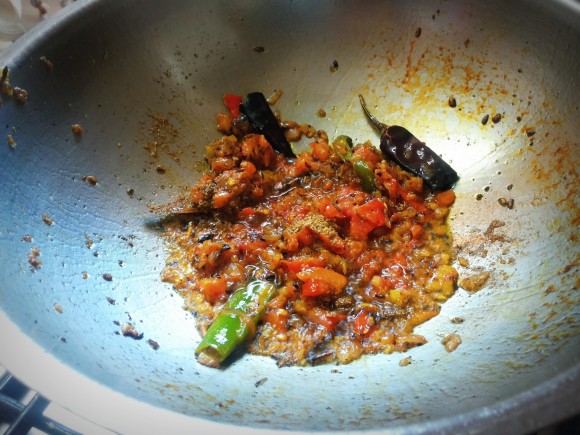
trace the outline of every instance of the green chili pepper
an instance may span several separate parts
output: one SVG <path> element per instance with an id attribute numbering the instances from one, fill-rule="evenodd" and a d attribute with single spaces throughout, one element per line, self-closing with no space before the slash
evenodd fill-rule
<path id="1" fill-rule="evenodd" d="M 354 171 L 360 179 L 364 191 L 371 194 L 376 190 L 374 172 L 364 160 L 357 160 L 352 162 Z M 340 135 L 333 140 L 332 147 L 339 157 L 345 161 L 351 161 L 353 155 L 352 151 L 353 145 L 352 139 L 348 136 L 344 135 Z"/>
<path id="2" fill-rule="evenodd" d="M 369 166 L 367 162 L 363 160 L 358 160 L 353 163 L 353 167 L 355 172 L 360 179 L 364 191 L 372 194 L 376 190 L 375 183 L 375 178 L 373 170 Z"/>
<path id="3" fill-rule="evenodd" d="M 256 325 L 264 314 L 266 305 L 276 292 L 275 283 L 256 279 L 251 281 L 247 284 L 234 292 L 220 313 L 209 328 L 195 351 L 199 363 L 214 368 L 219 368 L 221 364 L 234 350 L 238 346 L 254 333 Z"/>
<path id="4" fill-rule="evenodd" d="M 352 150 L 353 144 L 352 139 L 348 136 L 344 135 L 340 135 L 333 140 L 332 145 L 333 148 L 336 153 L 342 160 L 347 161 L 352 158 Z"/>

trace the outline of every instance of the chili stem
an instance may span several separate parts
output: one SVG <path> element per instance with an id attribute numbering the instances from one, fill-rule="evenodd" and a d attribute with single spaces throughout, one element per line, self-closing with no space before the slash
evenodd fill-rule
<path id="1" fill-rule="evenodd" d="M 359 93 L 359 100 L 362 108 L 365 114 L 374 126 L 378 129 L 381 134 L 381 135 L 388 129 L 388 125 L 385 124 L 379 121 L 368 109 L 365 101 L 363 96 Z"/>

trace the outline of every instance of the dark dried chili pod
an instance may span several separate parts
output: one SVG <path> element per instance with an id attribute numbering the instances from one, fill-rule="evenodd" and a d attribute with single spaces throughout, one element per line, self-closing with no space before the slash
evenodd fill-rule
<path id="1" fill-rule="evenodd" d="M 247 95 L 242 103 L 239 107 L 241 112 L 246 116 L 252 125 L 254 131 L 265 136 L 275 150 L 288 158 L 296 157 L 293 151 L 269 105 L 264 95 L 259 92 L 254 92 Z"/>
<path id="2" fill-rule="evenodd" d="M 417 139 L 413 134 L 403 127 L 399 126 L 389 126 L 378 121 L 368 110 L 363 97 L 359 95 L 361 105 L 366 115 L 373 124 L 381 133 L 381 138 L 380 149 L 386 157 L 394 161 L 410 172 L 422 178 L 431 190 L 436 191 L 449 189 L 459 178 L 455 170 L 424 143 Z"/>

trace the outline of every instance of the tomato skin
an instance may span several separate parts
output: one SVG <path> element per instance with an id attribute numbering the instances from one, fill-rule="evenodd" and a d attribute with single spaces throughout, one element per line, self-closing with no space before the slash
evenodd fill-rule
<path id="1" fill-rule="evenodd" d="M 386 207 L 384 203 L 379 198 L 375 198 L 370 201 L 357 207 L 357 213 L 376 226 L 380 226 L 385 225 L 387 221 L 385 213 L 386 211 Z"/>
<path id="2" fill-rule="evenodd" d="M 333 293 L 333 289 L 330 283 L 320 279 L 313 278 L 311 279 L 307 279 L 302 285 L 302 295 L 306 297 L 315 297 L 332 294 Z"/>
<path id="3" fill-rule="evenodd" d="M 332 270 L 321 267 L 313 267 L 297 273 L 297 277 L 306 284 L 308 281 L 308 286 L 313 286 L 312 290 L 308 289 L 307 292 L 317 293 L 315 294 L 311 294 L 317 296 L 321 294 L 338 294 L 346 287 L 348 280 L 346 276 Z M 303 295 L 304 293 L 304 287 L 303 289 Z"/>
<path id="4" fill-rule="evenodd" d="M 212 199 L 212 207 L 218 209 L 227 206 L 229 202 L 244 192 L 246 189 L 257 169 L 256 169 L 255 165 L 248 161 L 243 161 L 239 168 L 225 171 L 216 177 L 213 181 L 215 189 Z"/>
<path id="5" fill-rule="evenodd" d="M 422 226 L 418 224 L 414 224 L 411 228 L 410 230 L 412 238 L 415 240 L 419 239 L 421 235 L 423 232 L 423 228 Z"/>
<path id="6" fill-rule="evenodd" d="M 438 204 L 443 207 L 449 207 L 455 202 L 456 196 L 453 190 L 447 190 L 445 191 L 439 192 L 439 193 L 435 195 L 435 199 Z"/>
<path id="7" fill-rule="evenodd" d="M 256 215 L 256 211 L 251 207 L 244 207 L 238 214 L 238 218 L 241 220 L 246 220 Z"/>
<path id="8" fill-rule="evenodd" d="M 350 225 L 350 235 L 353 239 L 363 241 L 367 239 L 368 235 L 375 227 L 369 222 L 365 220 L 361 217 L 359 215 L 355 215 L 351 220 Z"/>
<path id="9" fill-rule="evenodd" d="M 289 316 L 287 311 L 282 309 L 277 309 L 275 310 L 271 310 L 266 313 L 264 320 L 268 323 L 272 325 L 277 332 L 284 332 L 287 330 L 286 326 Z"/>
<path id="10" fill-rule="evenodd" d="M 335 329 L 337 324 L 348 317 L 346 315 L 326 310 L 318 307 L 314 307 L 308 311 L 307 317 L 310 322 L 315 323 L 323 327 L 328 331 L 331 331 Z"/>
<path id="11" fill-rule="evenodd" d="M 415 209 L 418 213 L 423 213 L 427 211 L 426 207 L 423 203 L 422 199 L 417 195 L 404 188 L 399 182 L 393 178 L 383 182 L 384 189 L 386 189 L 391 200 L 396 201 L 399 196 L 408 204 Z"/>
<path id="12" fill-rule="evenodd" d="M 297 233 L 296 232 L 296 236 L 300 245 L 305 246 L 310 246 L 314 243 L 315 239 L 314 234 L 309 228 L 304 228 Z"/>
<path id="13" fill-rule="evenodd" d="M 205 278 L 200 280 L 197 284 L 205 299 L 209 302 L 213 304 L 217 302 L 220 298 L 227 290 L 227 281 L 223 278 Z"/>
<path id="14" fill-rule="evenodd" d="M 323 259 L 315 257 L 304 257 L 302 258 L 297 258 L 289 260 L 284 260 L 283 264 L 289 272 L 297 273 L 307 268 L 314 267 L 326 267 L 327 261 Z"/>
<path id="15" fill-rule="evenodd" d="M 340 189 L 338 195 L 338 200 L 336 204 L 337 209 L 342 213 L 348 218 L 352 218 L 356 213 L 356 207 L 363 204 L 367 201 L 373 197 L 369 194 L 360 190 L 347 187 L 343 187 L 345 188 Z"/>
<path id="16" fill-rule="evenodd" d="M 321 198 L 317 204 L 317 208 L 320 214 L 326 218 L 335 221 L 343 219 L 346 217 L 330 200 L 329 198 Z"/>
<path id="17" fill-rule="evenodd" d="M 217 116 L 217 128 L 220 132 L 224 133 L 228 133 L 232 130 L 233 122 L 233 118 L 231 114 L 232 113 L 223 113 L 219 112 Z"/>
<path id="18" fill-rule="evenodd" d="M 310 146 L 312 150 L 312 154 L 317 160 L 321 161 L 325 161 L 329 159 L 331 150 L 330 151 L 330 146 L 327 144 L 322 143 L 318 142 L 311 142 Z"/>
<path id="19" fill-rule="evenodd" d="M 246 135 L 241 144 L 241 150 L 242 154 L 247 161 L 251 162 L 259 169 L 265 169 L 272 168 L 276 161 L 276 153 L 271 145 L 263 135 L 259 134 Z"/>
<path id="20" fill-rule="evenodd" d="M 386 211 L 386 205 L 379 199 L 374 197 L 374 199 L 354 208 L 355 212 L 352 217 L 350 224 L 350 236 L 357 240 L 366 240 L 370 232 L 377 228 L 387 224 Z"/>
<path id="21" fill-rule="evenodd" d="M 355 333 L 359 335 L 365 335 L 369 333 L 373 328 L 375 324 L 374 318 L 366 311 L 364 310 L 359 312 L 356 316 L 354 320 L 353 327 Z"/>
<path id="22" fill-rule="evenodd" d="M 223 102 L 230 112 L 233 117 L 236 118 L 240 115 L 240 111 L 239 107 L 242 102 L 242 97 L 237 95 L 231 94 L 224 94 L 223 98 Z"/>
<path id="23" fill-rule="evenodd" d="M 353 151 L 353 155 L 350 161 L 364 160 L 372 170 L 382 159 L 381 154 L 371 145 L 367 142 L 361 146 L 357 146 Z"/>

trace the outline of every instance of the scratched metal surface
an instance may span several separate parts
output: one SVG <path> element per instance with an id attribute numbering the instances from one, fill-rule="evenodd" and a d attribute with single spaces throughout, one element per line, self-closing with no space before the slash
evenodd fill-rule
<path id="1" fill-rule="evenodd" d="M 11 67 L 11 84 L 29 90 L 29 100 L 23 106 L 5 95 L 0 110 L 1 127 L 16 143 L 0 145 L 0 326 L 0 363 L 51 399 L 102 425 L 122 432 L 196 424 L 200 432 L 236 425 L 239 430 L 444 432 L 471 431 L 525 432 L 578 412 L 579 369 L 578 238 L 579 90 L 578 86 L 580 26 L 578 3 L 419 1 L 326 2 L 314 6 L 309 2 L 163 2 L 80 1 L 35 28 L 0 56 L 0 65 Z M 488 285 L 474 295 L 461 290 L 444 305 L 441 315 L 418 328 L 430 342 L 405 354 L 370 356 L 345 366 L 278 368 L 272 360 L 241 355 L 223 371 L 198 366 L 192 353 L 198 338 L 192 317 L 181 309 L 182 301 L 158 278 L 165 261 L 163 243 L 155 217 L 146 208 L 147 203 L 162 203 L 186 189 L 198 176 L 204 145 L 215 136 L 214 117 L 224 92 L 285 91 L 277 106 L 284 116 L 360 140 L 379 139 L 361 114 L 356 94 L 363 93 L 376 116 L 388 123 L 404 125 L 448 159 L 461 176 L 451 220 L 457 252 L 467 266 L 456 265 L 462 278 L 484 271 L 492 273 Z M 455 331 L 464 341 L 454 353 L 447 353 L 440 340 Z M 120 324 L 130 321 L 144 337 L 137 341 L 119 334 Z M 41 265 L 37 270 L 27 261 L 36 247 Z M 481 124 L 482 117 L 501 113 L 501 122 Z M 85 131 L 81 137 L 73 136 L 70 125 L 79 123 Z M 514 199 L 514 208 L 500 206 L 499 198 Z M 39 59 L 44 55 L 54 65 L 50 72 Z M 404 356 L 413 357 L 410 366 L 398 366 Z M 453 316 L 466 319 L 461 325 L 449 322 Z M 452 95 L 458 101 L 455 109 L 446 103 Z M 315 115 L 321 107 L 328 113 L 324 119 Z M 148 340 L 159 343 L 155 351 Z"/>

